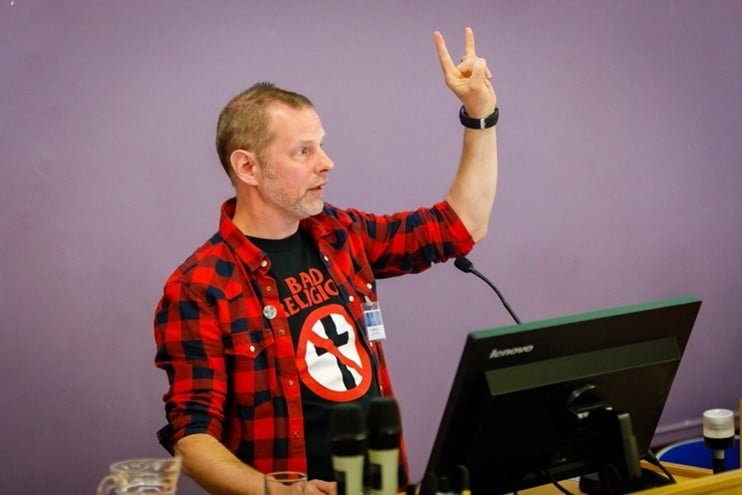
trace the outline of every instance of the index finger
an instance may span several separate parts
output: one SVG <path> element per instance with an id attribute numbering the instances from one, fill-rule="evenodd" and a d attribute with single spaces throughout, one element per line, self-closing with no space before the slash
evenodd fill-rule
<path id="1" fill-rule="evenodd" d="M 471 27 L 465 27 L 465 38 L 464 55 L 465 57 L 472 56 L 476 56 L 475 48 L 475 44 L 473 31 Z"/>
<path id="2" fill-rule="evenodd" d="M 445 74 L 451 71 L 457 69 L 451 58 L 442 35 L 439 31 L 434 31 L 434 39 L 439 58 L 440 64 L 442 69 Z"/>

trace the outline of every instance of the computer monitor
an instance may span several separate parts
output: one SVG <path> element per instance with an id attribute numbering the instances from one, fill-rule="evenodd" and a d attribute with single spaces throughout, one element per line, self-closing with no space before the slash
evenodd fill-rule
<path id="1" fill-rule="evenodd" d="M 426 470 L 438 476 L 453 476 L 458 465 L 468 468 L 472 493 L 476 495 L 501 494 L 591 473 L 600 473 L 603 485 L 594 492 L 615 490 L 615 485 L 640 486 L 639 459 L 647 453 L 701 303 L 696 297 L 686 297 L 474 332 L 468 335 Z"/>

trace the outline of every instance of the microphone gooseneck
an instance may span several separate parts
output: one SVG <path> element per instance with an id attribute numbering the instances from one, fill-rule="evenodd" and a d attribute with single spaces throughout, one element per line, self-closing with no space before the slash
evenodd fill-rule
<path id="1" fill-rule="evenodd" d="M 475 269 L 472 262 L 465 256 L 460 256 L 454 259 L 454 266 L 461 271 L 467 273 L 472 273 L 486 283 L 493 289 L 505 308 L 513 319 L 517 324 L 521 323 L 520 319 L 516 316 L 512 309 L 495 285 L 486 277 Z"/>

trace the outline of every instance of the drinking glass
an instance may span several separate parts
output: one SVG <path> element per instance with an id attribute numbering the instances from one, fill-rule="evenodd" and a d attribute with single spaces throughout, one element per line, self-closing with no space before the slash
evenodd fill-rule
<path id="1" fill-rule="evenodd" d="M 98 486 L 97 495 L 113 494 L 120 495 L 140 494 L 163 495 L 171 495 L 175 493 L 181 466 L 181 458 L 177 456 L 169 458 L 141 458 L 118 461 L 110 465 L 110 474 L 103 478 Z"/>
<path id="2" fill-rule="evenodd" d="M 307 482 L 307 477 L 305 473 L 293 471 L 280 471 L 266 474 L 264 477 L 264 495 L 303 495 L 305 491 Z"/>

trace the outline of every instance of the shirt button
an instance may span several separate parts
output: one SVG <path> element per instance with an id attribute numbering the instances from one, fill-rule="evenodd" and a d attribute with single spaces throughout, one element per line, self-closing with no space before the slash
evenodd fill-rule
<path id="1" fill-rule="evenodd" d="M 290 379 L 288 381 L 288 385 L 292 387 L 294 386 L 294 380 Z"/>
<path id="2" fill-rule="evenodd" d="M 270 305 L 266 305 L 263 309 L 263 314 L 266 318 L 270 320 L 274 319 L 277 315 L 277 310 L 274 306 Z"/>
<path id="3" fill-rule="evenodd" d="M 373 284 L 371 283 L 367 283 L 366 285 L 369 290 L 371 290 L 373 288 Z"/>
<path id="4" fill-rule="evenodd" d="M 285 335 L 285 330 L 282 328 L 278 330 L 278 334 L 281 336 Z"/>
<path id="5" fill-rule="evenodd" d="M 269 284 L 268 286 L 265 287 L 266 292 L 271 292 L 272 288 Z"/>
<path id="6" fill-rule="evenodd" d="M 351 295 L 352 296 L 349 296 L 348 300 L 350 301 L 348 302 L 353 302 L 355 298 L 353 298 L 355 297 Z"/>
<path id="7" fill-rule="evenodd" d="M 268 261 L 266 260 L 262 260 L 260 264 L 260 266 L 264 268 L 267 267 L 268 263 Z"/>
<path id="8" fill-rule="evenodd" d="M 328 256 L 324 255 L 323 257 L 324 261 L 329 262 L 329 260 Z"/>
<path id="9" fill-rule="evenodd" d="M 253 352 L 255 351 L 255 347 L 254 345 L 250 345 L 249 348 L 250 351 Z"/>

